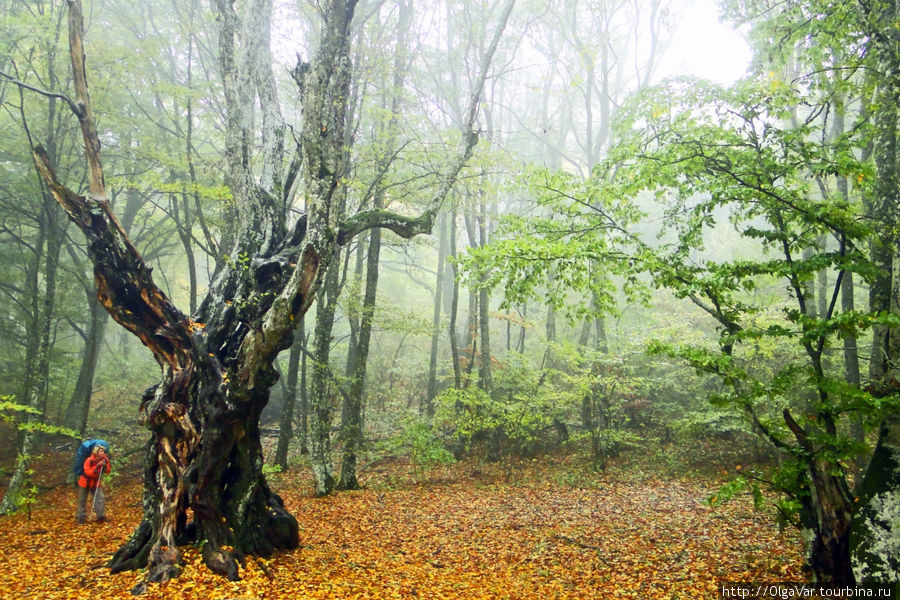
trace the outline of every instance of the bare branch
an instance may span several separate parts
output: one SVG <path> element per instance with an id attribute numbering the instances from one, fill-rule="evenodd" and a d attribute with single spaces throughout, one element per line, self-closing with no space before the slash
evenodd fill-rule
<path id="1" fill-rule="evenodd" d="M 80 114 L 80 107 L 70 98 L 64 94 L 56 92 L 50 92 L 34 86 L 25 83 L 10 74 L 0 71 L 0 76 L 6 79 L 11 83 L 23 89 L 34 92 L 46 97 L 60 99 L 67 103 L 70 108 L 76 116 Z"/>
<path id="2" fill-rule="evenodd" d="M 460 172 L 471 156 L 472 152 L 478 141 L 478 135 L 476 129 L 476 122 L 486 80 L 495 53 L 515 4 L 515 0 L 508 0 L 487 50 L 482 57 L 479 74 L 471 92 L 466 109 L 464 122 L 461 126 L 462 136 L 457 153 L 457 159 L 445 176 L 428 212 L 436 214 L 438 209 L 450 191 Z"/>

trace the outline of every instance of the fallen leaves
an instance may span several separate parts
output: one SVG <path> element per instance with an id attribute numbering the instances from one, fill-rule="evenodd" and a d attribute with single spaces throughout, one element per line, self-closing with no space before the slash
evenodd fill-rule
<path id="1" fill-rule="evenodd" d="M 342 493 L 317 500 L 308 496 L 310 486 L 288 486 L 280 492 L 300 525 L 301 549 L 265 560 L 249 557 L 240 582 L 230 582 L 214 575 L 203 564 L 196 548 L 184 548 L 182 577 L 164 584 L 149 584 L 145 598 L 163 599 L 426 598 L 433 599 L 602 598 L 712 598 L 723 581 L 769 581 L 802 580 L 800 546 L 795 536 L 779 533 L 769 514 L 754 512 L 749 498 L 718 507 L 703 503 L 716 485 L 685 481 L 603 481 L 585 488 L 562 488 L 549 477 L 536 476 L 520 484 L 485 483 L 459 475 L 447 483 Z M 111 523 L 74 526 L 74 493 L 61 487 L 43 496 L 29 523 L 22 515 L 0 520 L 0 597 L 55 599 L 80 598 L 131 598 L 130 589 L 142 580 L 140 572 L 112 575 L 102 566 L 129 535 L 139 516 L 140 486 L 134 482 L 108 491 Z"/>

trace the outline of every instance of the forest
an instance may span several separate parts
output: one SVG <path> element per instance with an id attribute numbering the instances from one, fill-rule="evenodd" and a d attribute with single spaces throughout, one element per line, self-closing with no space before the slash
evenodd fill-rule
<path id="1" fill-rule="evenodd" d="M 741 598 L 769 583 L 774 597 L 896 597 L 900 590 L 900 4 L 886 0 L 225 0 L 0 0 L 0 500 L 0 596 L 14 598 Z M 105 454 L 75 455 L 87 439 L 104 439 Z"/>

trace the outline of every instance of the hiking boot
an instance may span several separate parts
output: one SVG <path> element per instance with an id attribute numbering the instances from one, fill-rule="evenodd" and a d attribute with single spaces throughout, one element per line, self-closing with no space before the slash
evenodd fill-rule
<path id="1" fill-rule="evenodd" d="M 79 524 L 85 524 L 85 518 L 83 517 L 77 517 L 76 519 L 76 523 Z"/>
<path id="2" fill-rule="evenodd" d="M 101 517 L 97 517 L 96 522 L 99 523 L 103 523 L 108 521 L 107 517 L 105 516 L 99 516 Z"/>

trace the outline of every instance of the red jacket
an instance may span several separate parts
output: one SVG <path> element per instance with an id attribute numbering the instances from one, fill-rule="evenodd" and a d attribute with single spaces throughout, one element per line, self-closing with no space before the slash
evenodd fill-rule
<path id="1" fill-rule="evenodd" d="M 102 474 L 107 474 L 110 470 L 110 464 L 107 457 L 99 458 L 91 454 L 85 461 L 83 467 L 84 473 L 79 477 L 78 484 L 81 488 L 95 489 L 100 485 L 101 469 L 102 467 Z"/>

